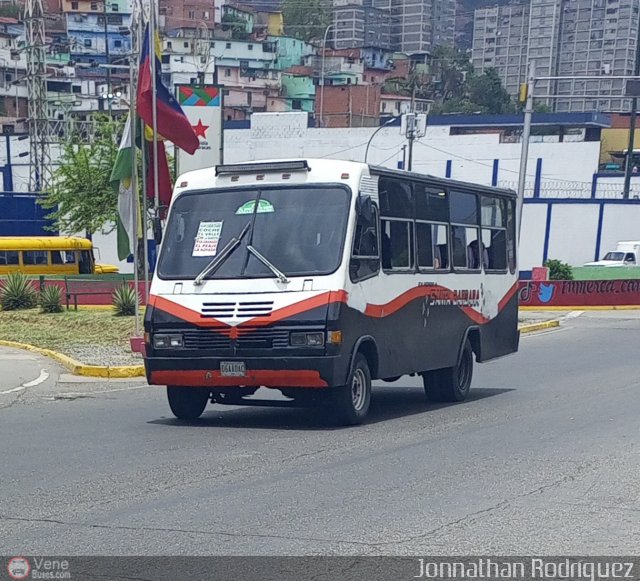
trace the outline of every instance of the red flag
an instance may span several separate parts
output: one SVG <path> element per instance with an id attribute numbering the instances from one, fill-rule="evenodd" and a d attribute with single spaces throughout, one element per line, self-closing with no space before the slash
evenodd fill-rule
<path id="1" fill-rule="evenodd" d="M 164 143 L 160 140 L 157 145 L 158 149 L 158 188 L 160 205 L 166 208 L 170 204 L 172 196 L 172 185 L 170 172 Z M 146 186 L 148 198 L 154 199 L 154 153 L 153 142 L 146 142 L 147 158 L 147 175 Z"/>
<path id="2" fill-rule="evenodd" d="M 194 153 L 200 146 L 200 142 L 184 112 L 167 87 L 162 83 L 160 74 L 161 64 L 157 54 L 151 56 L 150 47 L 149 29 L 147 25 L 140 61 L 137 101 L 137 112 L 147 125 L 153 126 L 152 98 L 153 92 L 151 62 L 151 58 L 156 58 L 156 79 L 157 131 L 159 135 L 171 141 L 176 145 L 190 154 Z M 157 49 L 153 52 L 157 53 Z"/>

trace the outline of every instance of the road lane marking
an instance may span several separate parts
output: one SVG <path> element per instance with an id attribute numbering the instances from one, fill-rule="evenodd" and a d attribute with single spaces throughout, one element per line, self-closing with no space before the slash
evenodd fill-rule
<path id="1" fill-rule="evenodd" d="M 45 381 L 49 378 L 49 374 L 46 370 L 42 369 L 38 377 L 32 381 L 24 383 L 17 387 L 7 390 L 0 392 L 0 395 L 4 395 L 22 391 L 28 388 L 37 386 Z"/>
<path id="2" fill-rule="evenodd" d="M 12 393 L 24 390 L 27 388 L 23 385 L 22 385 L 15 388 L 0 392 L 0 395 L 3 395 Z"/>
<path id="3" fill-rule="evenodd" d="M 568 314 L 567 314 L 565 318 L 568 319 L 576 318 L 584 314 L 584 311 L 580 311 L 576 310 L 578 311 L 573 311 Z"/>
<path id="4" fill-rule="evenodd" d="M 48 379 L 49 378 L 49 374 L 46 370 L 42 369 L 39 376 L 36 379 L 22 385 L 26 388 L 34 387 L 42 383 Z"/>

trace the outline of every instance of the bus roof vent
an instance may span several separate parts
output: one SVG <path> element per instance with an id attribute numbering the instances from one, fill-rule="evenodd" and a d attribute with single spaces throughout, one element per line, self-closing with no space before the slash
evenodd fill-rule
<path id="1" fill-rule="evenodd" d="M 261 163 L 249 163 L 221 165 L 215 167 L 216 176 L 227 175 L 233 175 L 253 173 L 279 172 L 310 171 L 310 168 L 306 160 L 299 160 L 295 161 L 289 161 Z"/>
<path id="2" fill-rule="evenodd" d="M 378 176 L 372 176 L 362 175 L 360 182 L 360 194 L 363 195 L 370 196 L 374 201 L 378 201 Z"/>

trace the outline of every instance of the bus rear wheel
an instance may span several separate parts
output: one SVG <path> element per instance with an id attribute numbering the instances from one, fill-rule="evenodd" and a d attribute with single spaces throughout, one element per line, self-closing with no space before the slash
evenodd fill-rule
<path id="1" fill-rule="evenodd" d="M 339 422 L 344 425 L 359 425 L 366 417 L 369 410 L 371 398 L 371 375 L 367 359 L 359 352 L 355 358 L 352 369 L 349 375 L 346 385 L 337 388 L 333 402 L 335 413 Z"/>
<path id="2" fill-rule="evenodd" d="M 172 412 L 178 419 L 187 420 L 194 420 L 200 417 L 210 399 L 210 390 L 205 388 L 179 387 L 167 386 L 167 395 L 170 408 Z"/>
<path id="3" fill-rule="evenodd" d="M 426 395 L 428 400 L 434 402 L 460 402 L 466 399 L 470 390 L 473 374 L 473 351 L 469 342 L 466 341 L 458 364 L 452 367 L 427 372 L 423 374 L 423 379 Z"/>

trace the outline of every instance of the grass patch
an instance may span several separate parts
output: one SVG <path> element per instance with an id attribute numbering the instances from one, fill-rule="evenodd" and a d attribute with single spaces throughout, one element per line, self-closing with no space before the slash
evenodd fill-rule
<path id="1" fill-rule="evenodd" d="M 115 317 L 111 310 L 92 310 L 64 311 L 60 313 L 43 314 L 37 309 L 20 311 L 0 311 L 0 339 L 25 343 L 69 354 L 68 349 L 77 346 L 102 346 L 121 349 L 125 352 L 130 352 L 129 338 L 135 333 L 135 317 Z"/>

